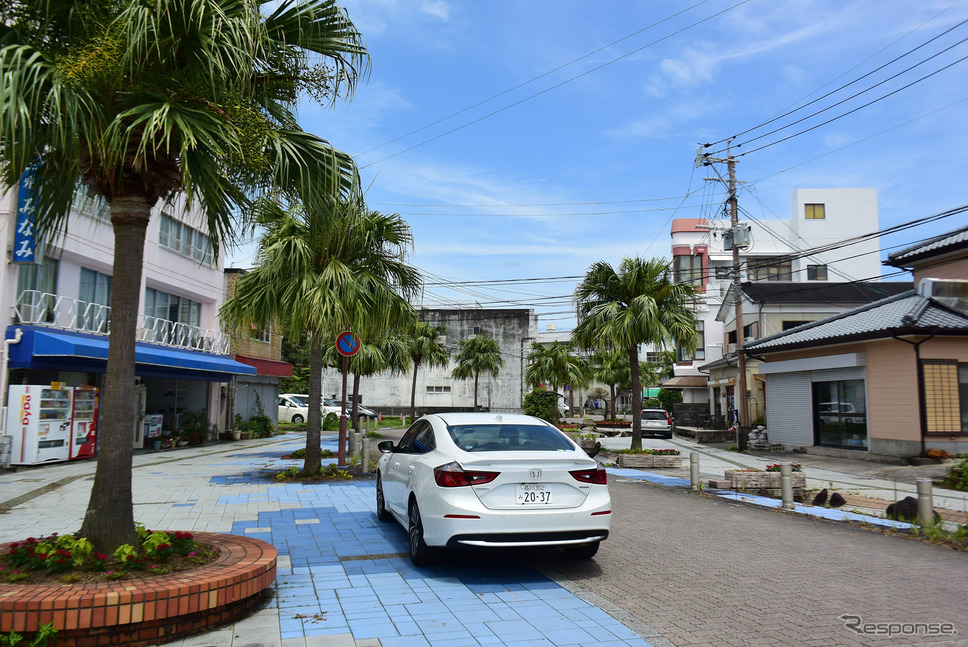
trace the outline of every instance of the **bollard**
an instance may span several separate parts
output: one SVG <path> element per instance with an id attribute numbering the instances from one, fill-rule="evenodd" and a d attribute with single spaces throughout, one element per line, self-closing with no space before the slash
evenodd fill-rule
<path id="1" fill-rule="evenodd" d="M 692 491 L 700 491 L 700 485 L 699 455 L 695 452 L 691 452 L 689 457 L 690 463 L 690 479 Z"/>
<path id="2" fill-rule="evenodd" d="M 916 483 L 917 487 L 918 503 L 918 515 L 921 527 L 934 526 L 934 514 L 932 494 L 932 480 L 927 478 L 918 478 Z"/>
<path id="3" fill-rule="evenodd" d="M 361 471 L 364 473 L 368 473 L 369 469 L 370 441 L 367 437 L 362 440 L 361 459 Z"/>
<path id="4" fill-rule="evenodd" d="M 361 449 L 361 434 L 358 432 L 354 432 L 352 436 L 352 452 L 350 453 L 356 454 L 360 453 Z"/>
<path id="5" fill-rule="evenodd" d="M 0 469 L 5 469 L 10 466 L 12 458 L 12 447 L 13 437 L 9 435 L 0 435 Z"/>
<path id="6" fill-rule="evenodd" d="M 402 412 L 400 415 L 401 426 L 404 426 L 405 424 L 405 420 L 404 415 Z"/>
<path id="7" fill-rule="evenodd" d="M 781 496 L 783 509 L 794 509 L 792 478 L 792 464 L 788 463 L 784 463 L 780 465 L 781 483 Z"/>

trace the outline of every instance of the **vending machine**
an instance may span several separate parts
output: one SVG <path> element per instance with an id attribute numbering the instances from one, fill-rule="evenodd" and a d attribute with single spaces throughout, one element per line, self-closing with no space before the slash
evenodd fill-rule
<path id="1" fill-rule="evenodd" d="M 98 417 L 99 392 L 96 388 L 87 386 L 74 387 L 72 422 L 72 430 L 69 455 L 70 460 L 93 457 L 95 455 Z"/>
<path id="2" fill-rule="evenodd" d="M 7 433 L 13 437 L 11 464 L 30 465 L 54 461 L 65 461 L 69 459 L 72 434 L 72 404 L 73 388 L 57 383 L 46 385 L 11 385 L 8 392 Z"/>

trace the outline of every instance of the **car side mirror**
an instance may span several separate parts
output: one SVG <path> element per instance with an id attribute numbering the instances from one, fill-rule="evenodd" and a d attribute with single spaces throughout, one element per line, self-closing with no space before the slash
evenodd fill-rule
<path id="1" fill-rule="evenodd" d="M 391 453 L 395 450 L 394 446 L 393 441 L 388 440 L 379 442 L 377 446 L 378 450 L 384 453 Z"/>

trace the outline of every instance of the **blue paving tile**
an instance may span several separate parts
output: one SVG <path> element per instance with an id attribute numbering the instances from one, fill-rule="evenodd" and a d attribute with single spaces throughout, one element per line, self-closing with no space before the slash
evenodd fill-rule
<path id="1" fill-rule="evenodd" d="M 381 643 L 382 647 L 431 647 L 431 643 L 422 637 L 410 635 L 406 635 L 396 637 L 382 638 Z"/>

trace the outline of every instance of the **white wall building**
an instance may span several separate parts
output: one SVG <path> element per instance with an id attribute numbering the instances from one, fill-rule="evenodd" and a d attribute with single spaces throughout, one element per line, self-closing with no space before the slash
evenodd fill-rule
<path id="1" fill-rule="evenodd" d="M 877 280 L 881 275 L 879 242 L 876 237 L 846 246 L 838 245 L 844 240 L 878 231 L 878 212 L 876 191 L 872 189 L 800 189 L 793 192 L 792 218 L 766 220 L 741 218 L 740 223 L 749 226 L 750 244 L 739 250 L 741 281 L 825 282 L 834 281 Z M 712 386 L 699 367 L 719 359 L 732 350 L 726 340 L 723 322 L 715 319 L 732 281 L 732 250 L 724 248 L 724 233 L 730 226 L 729 220 L 673 219 L 671 227 L 671 247 L 677 280 L 690 280 L 701 291 L 703 298 L 698 308 L 697 349 L 692 357 L 680 352 L 674 378 L 666 381 L 663 386 L 683 388 L 684 402 L 699 403 L 712 401 Z"/>
<path id="2" fill-rule="evenodd" d="M 525 362 L 530 345 L 537 335 L 537 317 L 532 309 L 495 309 L 470 308 L 466 309 L 420 309 L 417 314 L 420 320 L 435 326 L 445 326 L 447 333 L 443 341 L 453 358 L 459 350 L 459 341 L 482 334 L 497 341 L 504 364 L 496 378 L 489 375 L 480 376 L 478 387 L 478 405 L 494 412 L 520 412 L 527 388 L 524 382 Z M 441 368 L 420 367 L 417 376 L 415 405 L 419 413 L 472 409 L 474 401 L 474 379 L 458 380 L 451 376 L 456 363 L 452 359 L 448 366 Z M 410 412 L 413 371 L 400 375 L 387 372 L 361 379 L 360 393 L 361 404 L 384 414 Z M 342 385 L 339 372 L 334 369 L 326 369 L 323 376 L 323 395 L 339 399 Z M 352 377 L 347 388 L 352 391 Z"/>
<path id="3" fill-rule="evenodd" d="M 20 335 L 20 342 L 10 344 L 3 384 L 46 384 L 56 381 L 71 385 L 103 386 L 108 340 L 114 240 L 106 203 L 77 194 L 65 235 L 53 239 L 45 254 L 38 245 L 36 263 L 16 263 L 14 239 L 18 223 L 18 187 L 0 195 L 0 232 L 7 258 L 0 276 L 0 303 L 7 318 L 4 323 L 7 340 Z M 201 212 L 186 209 L 183 200 L 171 205 L 154 207 L 146 236 L 135 369 L 141 413 L 164 414 L 164 428 L 176 428 L 184 411 L 204 412 L 213 424 L 218 420 L 220 385 L 235 375 L 256 374 L 256 369 L 230 359 L 229 337 L 219 330 L 217 312 L 225 297 L 221 262 L 214 259 Z M 131 431 L 136 447 L 141 425 Z"/>

